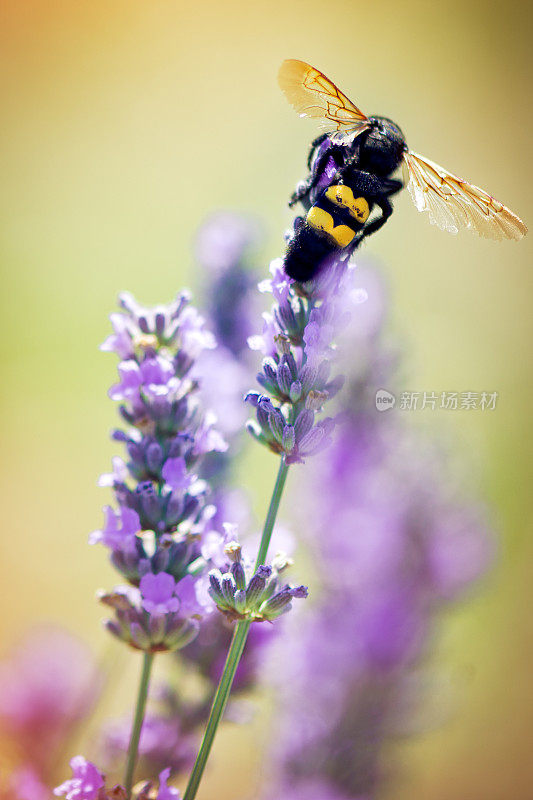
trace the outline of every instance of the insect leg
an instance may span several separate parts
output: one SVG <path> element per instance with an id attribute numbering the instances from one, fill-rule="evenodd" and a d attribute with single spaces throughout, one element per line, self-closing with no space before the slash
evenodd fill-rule
<path id="1" fill-rule="evenodd" d="M 293 222 L 293 227 L 291 230 L 287 230 L 284 237 L 287 243 L 291 241 L 298 232 L 299 229 L 301 228 L 305 221 L 304 217 L 300 216 L 296 216 Z"/>
<path id="2" fill-rule="evenodd" d="M 382 179 L 383 190 L 382 190 L 384 195 L 389 196 L 395 194 L 405 187 L 401 180 L 393 179 Z"/>
<path id="3" fill-rule="evenodd" d="M 328 138 L 329 133 L 323 133 L 314 139 L 311 144 L 308 156 L 307 165 L 308 169 L 311 170 L 311 165 L 313 156 L 316 149 L 320 144 Z"/>
<path id="4" fill-rule="evenodd" d="M 331 146 L 326 148 L 317 161 L 313 164 L 311 173 L 306 180 L 300 182 L 297 186 L 295 191 L 291 197 L 289 203 L 289 207 L 291 207 L 300 201 L 309 199 L 309 195 L 318 184 L 321 179 L 330 172 L 333 174 L 326 181 L 333 180 L 337 171 L 341 169 L 343 165 L 343 154 L 341 149 L 337 146 L 332 144 Z M 311 199 L 308 204 L 309 206 L 315 201 Z"/>
<path id="5" fill-rule="evenodd" d="M 382 214 L 371 222 L 365 225 L 361 232 L 361 239 L 365 238 L 379 230 L 386 222 L 393 212 L 393 206 L 386 196 L 383 196 L 375 200 L 376 204 L 381 210 Z"/>
<path id="6" fill-rule="evenodd" d="M 315 184 L 316 180 L 316 176 L 310 175 L 306 180 L 300 181 L 297 185 L 295 190 L 290 199 L 288 203 L 289 207 L 293 207 L 297 202 L 301 201 L 307 197 L 313 188 Z"/>
<path id="7" fill-rule="evenodd" d="M 393 206 L 388 198 L 399 191 L 404 187 L 402 181 L 394 179 L 381 179 L 382 190 L 375 200 L 376 205 L 381 209 L 381 216 L 373 220 L 364 227 L 362 232 L 364 237 L 368 236 L 374 233 L 382 227 L 393 212 Z"/>

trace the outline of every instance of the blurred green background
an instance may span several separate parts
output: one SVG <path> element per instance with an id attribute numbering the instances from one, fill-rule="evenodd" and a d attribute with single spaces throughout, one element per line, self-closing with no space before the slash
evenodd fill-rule
<path id="1" fill-rule="evenodd" d="M 488 190 L 531 224 L 531 7 L 527 2 L 405 2 L 355 3 L 351 0 L 190 3 L 162 0 L 107 1 L 7 0 L 2 4 L 2 271 L 2 553 L 4 611 L 0 619 L 4 650 L 35 620 L 53 619 L 82 634 L 101 652 L 106 646 L 93 591 L 116 580 L 101 549 L 87 547 L 87 532 L 99 526 L 106 493 L 96 487 L 96 476 L 107 469 L 115 448 L 107 439 L 117 413 L 105 393 L 115 374 L 114 358 L 98 353 L 118 291 L 127 288 L 145 303 L 169 300 L 182 285 L 199 286 L 191 255 L 193 233 L 208 212 L 222 207 L 248 211 L 263 219 L 267 232 L 262 262 L 282 252 L 282 232 L 290 221 L 285 199 L 303 173 L 308 142 L 317 133 L 313 122 L 298 119 L 279 91 L 275 73 L 285 57 L 303 58 L 327 72 L 367 114 L 382 113 L 399 122 L 411 147 Z M 446 726 L 401 746 L 403 773 L 390 792 L 390 799 L 489 800 L 533 798 L 532 725 L 531 522 L 531 237 L 520 243 L 491 243 L 466 233 L 453 237 L 433 228 L 402 193 L 392 219 L 366 248 L 383 266 L 391 287 L 392 326 L 406 349 L 404 389 L 498 391 L 499 401 L 495 412 L 425 412 L 412 419 L 453 442 L 471 469 L 470 481 L 490 500 L 501 538 L 499 563 L 474 600 L 448 617 L 438 653 L 459 688 L 459 705 Z M 220 752 L 232 759 L 244 751 L 251 765 L 229 789 L 226 758 L 219 755 L 202 797 L 239 798 L 254 785 L 255 748 L 248 731 L 224 733 Z M 258 510 L 265 504 L 276 466 L 268 455 L 257 453 L 248 474 Z M 123 654 L 120 668 L 134 677 L 138 665 Z"/>

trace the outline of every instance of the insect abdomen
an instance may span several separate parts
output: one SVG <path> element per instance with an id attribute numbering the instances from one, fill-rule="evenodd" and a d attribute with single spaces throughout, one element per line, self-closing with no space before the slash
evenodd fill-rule
<path id="1" fill-rule="evenodd" d="M 294 235 L 288 246 L 284 261 L 284 267 L 287 274 L 294 279 L 301 282 L 309 280 L 314 277 L 327 257 L 351 244 L 357 232 L 362 228 L 370 213 L 369 202 L 363 197 L 355 198 L 350 187 L 343 184 L 336 184 L 325 190 L 308 212 L 306 218 Z"/>

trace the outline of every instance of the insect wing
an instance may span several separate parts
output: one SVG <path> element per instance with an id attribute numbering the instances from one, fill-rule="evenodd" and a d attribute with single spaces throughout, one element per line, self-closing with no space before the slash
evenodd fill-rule
<path id="1" fill-rule="evenodd" d="M 484 237 L 498 240 L 505 239 L 521 239 L 528 230 L 522 220 L 501 203 L 479 188 L 464 181 L 433 162 L 411 151 L 404 153 L 404 169 L 409 191 L 416 207 L 420 211 L 428 211 L 431 223 L 442 229 L 456 234 L 460 228 L 470 229 Z"/>
<path id="2" fill-rule="evenodd" d="M 279 85 L 291 104 L 301 116 L 305 116 L 321 120 L 323 126 L 332 131 L 334 127 L 338 131 L 364 126 L 368 123 L 368 118 L 322 73 L 317 69 L 302 61 L 290 59 L 284 61 L 281 66 L 278 77 Z"/>

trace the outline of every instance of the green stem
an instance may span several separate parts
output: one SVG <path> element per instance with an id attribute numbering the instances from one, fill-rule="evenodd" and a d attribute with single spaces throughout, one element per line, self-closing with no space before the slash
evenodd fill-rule
<path id="1" fill-rule="evenodd" d="M 284 457 L 282 457 L 271 499 L 263 530 L 259 549 L 256 561 L 255 568 L 256 569 L 265 562 L 276 518 L 289 467 L 286 463 Z"/>
<path id="2" fill-rule="evenodd" d="M 151 671 L 154 658 L 154 653 L 144 653 L 143 664 L 133 725 L 129 744 L 124 786 L 126 791 L 126 797 L 130 800 L 135 768 L 138 754 L 138 747 L 143 723 Z"/>
<path id="3" fill-rule="evenodd" d="M 223 672 L 216 692 L 203 740 L 187 785 L 183 800 L 193 800 L 196 795 L 211 749 L 217 729 L 227 703 L 234 678 L 246 641 L 251 623 L 249 620 L 243 620 L 236 625 Z"/>
<path id="4" fill-rule="evenodd" d="M 214 697 L 213 703 L 200 749 L 190 776 L 183 800 L 194 800 L 211 750 L 217 729 L 227 704 L 236 671 L 245 646 L 251 623 L 251 620 L 242 620 L 236 625 L 228 654 L 220 681 Z M 288 466 L 282 457 L 263 530 L 258 554 L 256 562 L 256 569 L 265 562 L 288 471 Z"/>

